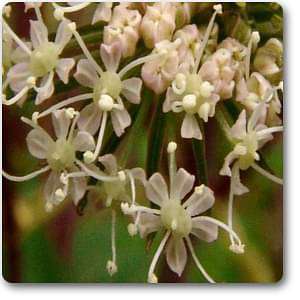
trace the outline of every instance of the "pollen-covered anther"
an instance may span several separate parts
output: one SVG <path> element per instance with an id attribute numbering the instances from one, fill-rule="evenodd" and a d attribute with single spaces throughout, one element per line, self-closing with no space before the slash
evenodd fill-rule
<path id="1" fill-rule="evenodd" d="M 198 112 L 200 117 L 205 121 L 203 122 L 207 122 L 208 120 L 210 109 L 210 107 L 209 103 L 205 102 L 207 103 L 202 104 L 200 107 Z"/>
<path id="2" fill-rule="evenodd" d="M 68 183 L 68 176 L 64 173 L 63 172 L 60 176 L 60 182 L 65 185 L 69 184 Z"/>
<path id="3" fill-rule="evenodd" d="M 158 279 L 156 275 L 154 273 L 150 273 L 152 274 L 149 274 L 148 279 L 148 283 L 150 283 L 154 284 L 158 283 Z"/>
<path id="4" fill-rule="evenodd" d="M 237 254 L 243 254 L 244 252 L 245 245 L 243 244 L 237 244 L 233 243 L 235 244 L 231 244 L 229 248 L 231 251 Z"/>
<path id="5" fill-rule="evenodd" d="M 26 81 L 28 86 L 31 87 L 32 87 L 36 85 L 36 78 L 33 76 L 29 76 L 31 77 L 28 77 L 27 81 Z"/>
<path id="6" fill-rule="evenodd" d="M 100 110 L 105 111 L 111 111 L 113 109 L 114 105 L 114 101 L 112 97 L 106 94 L 100 96 L 100 100 L 98 101 L 98 105 L 100 109 Z"/>
<path id="7" fill-rule="evenodd" d="M 64 11 L 60 8 L 56 8 L 54 11 L 54 16 L 56 20 L 61 21 L 63 19 L 64 15 Z"/>
<path id="8" fill-rule="evenodd" d="M 174 142 L 169 142 L 167 149 L 167 152 L 170 153 L 174 153 L 175 152 L 177 148 L 177 144 Z"/>
<path id="9" fill-rule="evenodd" d="M 127 215 L 133 214 L 136 210 L 134 206 L 132 205 L 133 206 L 128 206 L 130 205 L 126 202 L 122 202 L 124 203 L 121 203 L 121 209 L 124 214 Z"/>
<path id="10" fill-rule="evenodd" d="M 55 192 L 55 199 L 57 202 L 61 202 L 65 199 L 66 195 L 63 191 L 63 190 L 59 188 L 59 190 L 58 188 Z"/>
<path id="11" fill-rule="evenodd" d="M 79 112 L 78 112 L 73 108 L 71 106 L 69 109 L 68 107 L 65 111 L 65 114 L 67 118 L 71 119 L 75 118 L 73 117 L 79 114 Z"/>
<path id="12" fill-rule="evenodd" d="M 117 265 L 115 264 L 116 263 L 110 260 L 108 260 L 107 263 L 106 268 L 108 272 L 110 275 L 111 276 L 113 275 L 117 272 L 118 268 L 117 270 Z"/>
<path id="13" fill-rule="evenodd" d="M 195 192 L 199 195 L 201 195 L 204 191 L 204 187 L 205 187 L 202 183 L 202 185 L 195 187 Z"/>
<path id="14" fill-rule="evenodd" d="M 214 90 L 214 86 L 207 81 L 205 81 L 201 84 L 199 92 L 201 96 L 205 98 L 209 98 Z"/>
<path id="15" fill-rule="evenodd" d="M 135 236 L 137 234 L 138 230 L 137 225 L 133 224 L 135 223 L 130 223 L 127 228 L 128 230 L 129 235 L 131 236 Z"/>
<path id="16" fill-rule="evenodd" d="M 174 92 L 175 93 L 179 95 L 183 94 L 186 88 L 186 76 L 184 74 L 180 73 L 178 74 L 177 74 L 175 79 L 172 83 L 172 88 Z"/>
<path id="17" fill-rule="evenodd" d="M 216 4 L 218 5 L 214 5 L 213 8 L 218 14 L 222 14 L 223 13 L 222 9 L 222 5 L 220 4 Z"/>
<path id="18" fill-rule="evenodd" d="M 260 35 L 258 31 L 253 31 L 255 32 L 252 32 L 251 38 L 253 43 L 256 44 L 258 44 L 260 40 Z"/>
<path id="19" fill-rule="evenodd" d="M 94 156 L 93 152 L 89 151 L 85 151 L 87 152 L 84 152 L 83 157 L 85 163 L 88 164 L 92 163 L 94 160 Z"/>
<path id="20" fill-rule="evenodd" d="M 197 104 L 197 99 L 195 95 L 194 94 L 190 94 L 185 96 L 184 97 L 182 101 L 183 108 L 187 111 L 188 111 L 195 108 Z"/>

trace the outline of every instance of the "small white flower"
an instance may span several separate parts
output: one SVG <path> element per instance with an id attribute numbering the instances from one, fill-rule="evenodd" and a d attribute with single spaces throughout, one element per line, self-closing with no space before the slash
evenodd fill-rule
<path id="1" fill-rule="evenodd" d="M 30 33 L 31 43 L 25 43 L 18 39 L 6 23 L 5 28 L 19 46 L 18 52 L 23 51 L 24 53 L 23 60 L 10 68 L 7 74 L 7 81 L 11 88 L 17 95 L 9 100 L 4 99 L 4 104 L 13 104 L 20 100 L 27 93 L 29 89 L 34 88 L 37 93 L 35 104 L 38 105 L 50 97 L 54 91 L 54 83 L 53 85 L 54 72 L 56 72 L 59 78 L 66 84 L 68 83 L 69 72 L 75 64 L 75 60 L 72 58 L 59 58 L 64 48 L 71 38 L 72 35 L 68 28 L 68 22 L 66 21 L 61 22 L 57 30 L 57 33 L 54 42 L 48 40 L 48 30 L 41 20 L 35 21 L 30 20 Z M 34 84 L 31 84 L 32 80 L 27 81 L 30 77 L 35 79 Z M 40 82 L 39 86 L 36 85 L 38 79 Z"/>
<path id="2" fill-rule="evenodd" d="M 138 11 L 127 8 L 127 6 L 121 3 L 121 4 L 113 8 L 113 13 L 108 25 L 104 27 L 103 35 L 103 42 L 107 45 L 111 45 L 116 42 L 120 43 L 122 51 L 122 57 L 128 57 L 134 55 L 137 43 L 139 39 L 139 30 L 142 17 Z"/>
<path id="3" fill-rule="evenodd" d="M 170 187 L 169 191 L 165 181 L 161 174 L 157 173 L 153 174 L 146 184 L 146 194 L 148 199 L 159 208 L 153 209 L 136 205 L 127 206 L 122 206 L 124 213 L 131 213 L 136 212 L 140 213 L 138 226 L 141 237 L 145 238 L 149 234 L 161 230 L 166 232 L 154 256 L 148 272 L 148 281 L 151 283 L 157 283 L 157 279 L 154 270 L 160 255 L 165 248 L 166 254 L 167 262 L 171 270 L 181 276 L 187 261 L 187 256 L 186 243 L 197 266 L 205 277 L 210 282 L 214 282 L 202 267 L 195 254 L 190 238 L 191 234 L 198 238 L 207 242 L 212 242 L 218 238 L 218 225 L 228 231 L 228 227 L 223 223 L 213 218 L 199 215 L 211 208 L 215 202 L 213 191 L 209 188 L 203 185 L 196 187 L 191 195 L 183 202 L 185 198 L 191 191 L 194 185 L 195 177 L 181 168 L 177 171 L 176 167 L 175 156 L 176 144 L 172 141 L 168 147 L 169 158 L 170 182 Z M 235 234 L 230 231 L 235 236 L 237 244 L 241 244 L 239 239 Z"/>
<path id="4" fill-rule="evenodd" d="M 152 5 L 148 5 L 146 12 L 142 20 L 141 26 L 140 30 L 145 43 L 146 47 L 152 49 L 158 43 L 164 40 L 171 40 L 174 31 L 176 27 L 175 21 L 176 13 L 176 4 L 163 2 L 161 3 L 155 3 Z"/>

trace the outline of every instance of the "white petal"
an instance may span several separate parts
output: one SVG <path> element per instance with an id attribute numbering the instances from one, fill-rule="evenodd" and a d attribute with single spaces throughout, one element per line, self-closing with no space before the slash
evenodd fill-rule
<path id="1" fill-rule="evenodd" d="M 101 164 L 103 164 L 103 165 L 108 173 L 111 174 L 116 174 L 118 172 L 118 168 L 117 161 L 114 155 L 110 154 L 107 154 L 102 156 L 98 159 Z"/>
<path id="2" fill-rule="evenodd" d="M 29 133 L 26 138 L 26 140 L 29 152 L 35 157 L 41 159 L 45 159 L 49 150 L 49 148 L 53 142 L 49 136 L 43 131 L 39 129 L 34 129 L 29 132 Z"/>
<path id="3" fill-rule="evenodd" d="M 68 133 L 68 132 L 71 122 L 70 118 L 68 117 L 67 116 L 64 109 L 60 109 L 62 110 L 57 110 L 52 113 L 52 121 L 55 133 L 57 138 L 66 138 Z"/>
<path id="4" fill-rule="evenodd" d="M 215 200 L 213 192 L 211 189 L 205 186 L 203 186 L 199 187 L 200 191 L 195 190 L 194 192 L 186 202 L 185 204 L 187 205 L 186 211 L 191 215 L 189 216 L 195 216 L 200 214 L 206 211 L 211 208 L 214 204 Z"/>
<path id="5" fill-rule="evenodd" d="M 181 129 L 181 136 L 184 138 L 193 138 L 201 140 L 202 138 L 202 136 L 200 128 L 194 115 L 190 114 L 186 114 L 183 121 Z"/>
<path id="6" fill-rule="evenodd" d="M 92 24 L 93 24 L 99 21 L 109 22 L 111 19 L 112 12 L 112 8 L 106 4 L 109 4 L 107 3 L 101 3 L 99 4 L 98 4 L 93 17 Z"/>
<path id="7" fill-rule="evenodd" d="M 74 66 L 75 64 L 75 60 L 72 58 L 65 58 L 63 59 L 59 59 L 58 63 L 56 67 L 56 71 L 60 79 L 66 84 L 68 83 L 69 79 L 69 74 L 71 70 Z"/>
<path id="8" fill-rule="evenodd" d="M 8 81 L 9 79 L 9 84 L 11 88 L 14 92 L 18 92 L 24 88 L 27 84 L 27 80 L 30 75 L 29 64 L 27 63 L 18 63 L 9 69 L 7 76 Z"/>
<path id="9" fill-rule="evenodd" d="M 233 151 L 232 151 L 225 157 L 224 162 L 224 163 L 221 170 L 220 170 L 219 174 L 225 176 L 231 176 L 231 171 L 230 166 L 234 160 L 238 158 L 240 156 Z"/>
<path id="10" fill-rule="evenodd" d="M 240 114 L 237 120 L 233 126 L 230 130 L 232 137 L 236 138 L 237 139 L 243 139 L 247 133 L 246 130 L 246 112 L 244 109 Z"/>
<path id="11" fill-rule="evenodd" d="M 141 168 L 132 168 L 134 169 L 130 169 L 130 171 L 134 179 L 141 181 L 143 184 L 144 186 L 146 183 L 146 176 L 145 171 Z"/>
<path id="12" fill-rule="evenodd" d="M 146 238 L 149 233 L 155 232 L 159 230 L 161 226 L 161 221 L 160 217 L 155 215 L 146 213 L 143 213 L 140 215 L 140 219 L 138 225 L 140 235 L 142 238 Z"/>
<path id="13" fill-rule="evenodd" d="M 54 85 L 51 72 L 49 74 L 43 77 L 40 87 L 37 88 L 37 95 L 35 99 L 35 104 L 38 105 L 40 104 L 52 96 L 54 92 Z"/>
<path id="14" fill-rule="evenodd" d="M 90 151 L 94 150 L 95 146 L 95 142 L 93 136 L 89 133 L 85 131 L 79 131 L 73 141 L 74 146 L 77 151 L 85 152 L 86 151 Z"/>
<path id="15" fill-rule="evenodd" d="M 108 71 L 116 72 L 118 68 L 120 61 L 122 53 L 122 47 L 120 43 L 116 42 L 110 45 L 101 44 L 100 51 L 101 58 L 105 66 Z"/>
<path id="16" fill-rule="evenodd" d="M 146 194 L 148 199 L 155 204 L 159 206 L 161 206 L 163 201 L 165 201 L 169 199 L 168 190 L 167 185 L 164 179 L 160 173 L 154 173 L 150 178 L 146 184 Z"/>
<path id="17" fill-rule="evenodd" d="M 258 105 L 256 107 L 252 113 L 248 121 L 247 129 L 248 131 L 249 132 L 255 129 L 255 128 L 258 124 L 259 120 L 264 116 L 266 107 L 266 104 L 262 102 Z"/>
<path id="18" fill-rule="evenodd" d="M 83 197 L 86 191 L 87 185 L 87 179 L 84 177 L 78 177 L 76 178 L 71 178 L 70 180 L 70 184 L 68 194 L 69 192 L 70 197 L 75 205 L 79 204 L 78 203 Z"/>
<path id="19" fill-rule="evenodd" d="M 127 100 L 131 102 L 131 103 L 138 104 L 140 103 L 141 97 L 142 80 L 139 78 L 132 78 L 122 81 L 122 86 L 123 88 L 121 92 Z"/>
<path id="20" fill-rule="evenodd" d="M 74 78 L 82 85 L 88 87 L 93 88 L 98 78 L 97 72 L 87 59 L 81 59 L 77 64 L 76 73 L 74 74 Z"/>
<path id="21" fill-rule="evenodd" d="M 96 106 L 94 103 L 91 103 L 86 106 L 81 110 L 79 119 L 78 120 L 77 124 L 79 129 L 83 131 L 86 131 L 93 135 L 96 133 L 99 128 L 101 120 L 101 112 Z"/>
<path id="22" fill-rule="evenodd" d="M 211 242 L 215 241 L 218 237 L 218 226 L 209 221 L 198 219 L 197 217 L 192 219 L 192 229 L 191 233 L 197 237 L 198 238 L 207 242 Z"/>
<path id="23" fill-rule="evenodd" d="M 181 168 L 177 171 L 177 172 L 174 179 L 174 192 L 173 197 L 177 200 L 182 200 L 191 190 L 193 186 L 195 180 L 195 176 L 192 175 L 188 173 L 185 169 Z"/>
<path id="24" fill-rule="evenodd" d="M 68 20 L 63 20 L 59 25 L 57 29 L 57 31 L 55 39 L 55 44 L 59 46 L 61 52 L 63 49 L 70 40 L 72 37 L 72 33 L 70 29 L 68 28 L 68 24 L 71 22 Z"/>
<path id="25" fill-rule="evenodd" d="M 164 102 L 163 105 L 163 112 L 169 112 L 172 108 L 171 106 L 173 101 L 177 101 L 180 100 L 179 96 L 176 94 L 174 92 L 172 88 L 168 88 L 166 93 L 166 97 Z"/>
<path id="26" fill-rule="evenodd" d="M 131 123 L 131 118 L 127 110 L 125 108 L 121 110 L 113 110 L 111 113 L 111 117 L 113 128 L 115 132 L 118 137 L 122 135 L 125 131 L 125 127 L 126 129 Z"/>
<path id="27" fill-rule="evenodd" d="M 30 20 L 30 36 L 34 49 L 35 49 L 42 44 L 48 42 L 48 31 L 46 26 L 38 21 L 36 21 Z"/>
<path id="28" fill-rule="evenodd" d="M 53 171 L 52 171 L 46 181 L 44 188 L 44 194 L 45 202 L 50 204 L 54 204 L 56 203 L 55 198 L 55 194 L 56 190 L 62 186 L 62 184 L 60 181 L 60 173 Z"/>
<path id="29" fill-rule="evenodd" d="M 238 166 L 239 165 L 235 165 L 232 170 L 232 179 L 231 177 L 232 183 L 232 189 L 234 194 L 237 195 L 241 195 L 246 193 L 249 192 L 249 189 L 241 183 L 240 176 L 240 170 Z"/>
<path id="30" fill-rule="evenodd" d="M 187 255 L 186 246 L 185 248 L 184 242 L 182 238 L 177 238 L 171 237 L 168 242 L 166 248 L 166 254 L 167 262 L 171 270 L 181 276 L 182 273 L 185 267 L 187 260 Z"/>

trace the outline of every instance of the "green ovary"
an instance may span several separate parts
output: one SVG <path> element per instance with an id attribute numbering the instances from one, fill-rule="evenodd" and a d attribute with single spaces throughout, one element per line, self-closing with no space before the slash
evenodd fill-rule
<path id="1" fill-rule="evenodd" d="M 192 227 L 192 221 L 191 217 L 183 207 L 178 200 L 168 200 L 162 205 L 161 212 L 161 219 L 163 226 L 169 230 L 172 230 L 173 234 L 177 236 L 178 237 L 185 237 L 189 235 L 191 231 Z"/>
<path id="2" fill-rule="evenodd" d="M 59 48 L 54 43 L 50 42 L 47 42 L 42 44 L 32 52 L 32 54 L 30 58 L 30 70 L 33 76 L 37 77 L 41 77 L 44 76 L 54 69 L 57 65 L 59 57 Z"/>
<path id="3" fill-rule="evenodd" d="M 125 194 L 125 182 L 117 181 L 113 181 L 115 182 L 105 182 L 103 183 L 106 194 L 110 196 L 114 199 L 118 199 L 120 196 Z"/>
<path id="4" fill-rule="evenodd" d="M 115 99 L 120 95 L 122 88 L 122 83 L 120 77 L 117 73 L 113 72 L 105 71 L 107 72 L 102 73 L 101 76 L 98 81 L 94 88 L 94 94 L 93 98 L 96 103 L 99 101 L 100 97 L 102 94 L 106 94 L 110 96 L 114 99 Z"/>
<path id="5" fill-rule="evenodd" d="M 73 145 L 65 139 L 58 139 L 51 148 L 48 155 L 47 159 L 48 163 L 52 170 L 57 171 L 61 171 L 67 168 L 68 168 L 72 167 L 76 158 L 75 153 L 75 149 Z"/>

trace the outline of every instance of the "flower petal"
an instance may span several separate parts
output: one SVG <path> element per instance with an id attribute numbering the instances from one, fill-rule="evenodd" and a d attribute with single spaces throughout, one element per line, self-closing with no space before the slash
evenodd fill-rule
<path id="1" fill-rule="evenodd" d="M 193 138 L 201 140 L 202 138 L 202 136 L 200 128 L 194 115 L 190 114 L 186 114 L 183 121 L 181 129 L 181 136 L 184 138 Z"/>
<path id="2" fill-rule="evenodd" d="M 244 109 L 240 114 L 237 120 L 230 130 L 232 137 L 233 137 L 237 139 L 243 139 L 247 133 L 246 130 L 246 112 Z"/>
<path id="3" fill-rule="evenodd" d="M 200 239 L 210 243 L 211 242 L 215 241 L 218 237 L 218 226 L 215 224 L 206 220 L 201 219 L 201 217 L 197 217 L 192 219 L 192 228 L 191 233 Z"/>
<path id="4" fill-rule="evenodd" d="M 190 197 L 184 204 L 184 206 L 187 206 L 186 209 L 190 216 L 195 216 L 200 214 L 206 211 L 211 208 L 214 204 L 215 200 L 213 192 L 211 189 L 203 185 L 200 187 L 196 188 L 194 192 Z"/>
<path id="5" fill-rule="evenodd" d="M 241 183 L 240 176 L 240 170 L 237 164 L 232 168 L 232 179 L 231 177 L 232 183 L 232 190 L 233 194 L 237 195 L 241 195 L 246 193 L 249 192 L 249 189 Z"/>
<path id="6" fill-rule="evenodd" d="M 140 235 L 142 238 L 146 238 L 150 233 L 155 232 L 159 230 L 161 226 L 161 218 L 158 216 L 151 214 L 145 213 L 141 213 L 139 223 L 138 221 L 138 226 Z"/>
<path id="7" fill-rule="evenodd" d="M 113 128 L 115 132 L 118 137 L 122 135 L 125 131 L 125 127 L 126 129 L 131 123 L 131 118 L 127 110 L 125 108 L 121 110 L 113 110 L 111 113 L 111 117 Z"/>
<path id="8" fill-rule="evenodd" d="M 55 44 L 59 46 L 60 51 L 64 50 L 63 49 L 70 40 L 72 37 L 72 33 L 70 29 L 68 28 L 68 24 L 71 22 L 68 20 L 63 20 L 59 25 L 57 29 L 57 31 L 55 39 Z"/>
<path id="9" fill-rule="evenodd" d="M 27 84 L 27 80 L 30 75 L 29 64 L 27 63 L 18 63 L 10 68 L 7 74 L 7 78 L 9 82 L 10 87 L 14 92 L 18 92 L 22 90 Z"/>
<path id="10" fill-rule="evenodd" d="M 134 169 L 130 169 L 130 171 L 134 179 L 141 181 L 143 184 L 144 186 L 146 183 L 146 175 L 144 169 L 140 168 L 132 168 Z"/>
<path id="11" fill-rule="evenodd" d="M 52 121 L 55 133 L 57 138 L 66 138 L 68 133 L 69 128 L 71 123 L 71 121 L 69 117 L 68 118 L 64 109 L 59 109 L 61 110 L 57 110 L 52 113 Z"/>
<path id="12" fill-rule="evenodd" d="M 56 190 L 62 186 L 62 184 L 60 180 L 60 173 L 53 171 L 52 171 L 48 177 L 45 184 L 44 189 L 44 198 L 47 204 L 54 205 L 56 204 L 55 195 Z"/>
<path id="13" fill-rule="evenodd" d="M 117 161 L 114 155 L 110 154 L 106 154 L 98 158 L 98 160 L 105 168 L 108 173 L 114 175 L 112 174 L 116 174 L 118 171 L 118 166 Z"/>
<path id="14" fill-rule="evenodd" d="M 46 26 L 42 23 L 38 21 L 36 21 L 30 20 L 30 36 L 34 50 L 42 44 L 48 42 L 48 31 Z"/>
<path id="15" fill-rule="evenodd" d="M 120 43 L 119 42 L 115 42 L 110 45 L 101 44 L 100 51 L 101 58 L 105 66 L 107 71 L 116 72 L 118 68 L 122 54 L 122 47 Z"/>
<path id="16" fill-rule="evenodd" d="M 42 78 L 40 87 L 37 88 L 37 95 L 35 99 L 35 104 L 38 105 L 40 104 L 52 96 L 54 92 L 53 73 L 54 72 L 51 72 Z"/>
<path id="17" fill-rule="evenodd" d="M 67 84 L 69 80 L 69 76 L 70 70 L 74 67 L 75 63 L 75 60 L 72 58 L 65 58 L 63 59 L 59 59 L 58 63 L 56 67 L 56 71 L 60 79 L 66 84 Z"/>
<path id="18" fill-rule="evenodd" d="M 182 273 L 185 267 L 187 260 L 187 253 L 186 248 L 184 244 L 184 242 L 182 238 L 175 238 L 172 236 L 169 240 L 166 247 L 166 254 L 167 262 L 171 270 L 181 276 Z"/>
<path id="19" fill-rule="evenodd" d="M 113 3 L 101 3 L 99 4 L 98 4 L 93 16 L 92 23 L 93 24 L 94 24 L 99 21 L 109 22 L 111 19 L 112 13 L 112 9 L 111 4 Z"/>
<path id="20" fill-rule="evenodd" d="M 69 190 L 68 192 L 70 197 L 75 205 L 77 205 L 80 200 L 82 199 L 85 194 L 87 187 L 87 181 L 86 177 L 78 177 L 74 178 L 70 178 L 69 186 Z M 77 171 L 80 169 L 74 168 L 73 167 L 74 170 L 72 171 Z"/>
<path id="21" fill-rule="evenodd" d="M 122 94 L 126 99 L 132 103 L 137 104 L 139 104 L 141 100 L 141 96 L 142 80 L 139 78 L 132 78 L 122 81 L 122 86 L 123 88 L 121 92 Z"/>
<path id="22" fill-rule="evenodd" d="M 49 148 L 53 142 L 50 137 L 50 136 L 40 129 L 34 129 L 29 132 L 29 133 L 26 138 L 27 146 L 30 153 L 35 157 L 41 159 L 45 159 L 47 156 L 49 149 Z"/>
<path id="23" fill-rule="evenodd" d="M 78 128 L 83 131 L 86 131 L 93 135 L 96 133 L 100 126 L 102 112 L 96 107 L 94 103 L 91 103 L 86 106 L 81 110 L 79 118 L 77 122 Z"/>
<path id="24" fill-rule="evenodd" d="M 74 78 L 83 86 L 93 88 L 98 78 L 97 72 L 87 59 L 81 59 L 77 64 L 76 73 L 74 74 Z"/>
<path id="25" fill-rule="evenodd" d="M 181 168 L 177 171 L 177 172 L 174 178 L 174 191 L 172 196 L 177 200 L 182 200 L 191 190 L 193 186 L 195 180 L 195 176 L 192 175 L 188 173 L 185 169 Z"/>
<path id="26" fill-rule="evenodd" d="M 161 206 L 163 201 L 165 201 L 169 199 L 168 190 L 167 185 L 164 179 L 160 173 L 154 173 L 150 178 L 146 184 L 146 194 L 148 199 L 155 204 L 159 206 Z"/>
<path id="27" fill-rule="evenodd" d="M 93 136 L 89 133 L 85 131 L 79 131 L 73 141 L 74 146 L 77 152 L 78 151 L 84 152 L 86 151 L 90 151 L 94 150 L 95 146 L 95 142 Z"/>

